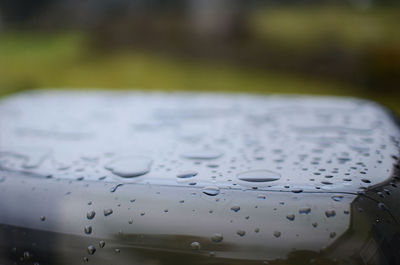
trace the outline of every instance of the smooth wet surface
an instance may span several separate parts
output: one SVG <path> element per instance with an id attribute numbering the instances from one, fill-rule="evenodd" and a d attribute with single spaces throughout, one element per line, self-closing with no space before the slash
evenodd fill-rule
<path id="1" fill-rule="evenodd" d="M 400 132 L 392 117 L 382 108 L 370 102 L 355 99 L 199 94 L 37 92 L 20 95 L 1 101 L 0 109 L 0 264 L 111 264 L 392 264 L 400 260 L 397 253 L 387 246 L 399 246 L 400 197 L 398 181 Z"/>

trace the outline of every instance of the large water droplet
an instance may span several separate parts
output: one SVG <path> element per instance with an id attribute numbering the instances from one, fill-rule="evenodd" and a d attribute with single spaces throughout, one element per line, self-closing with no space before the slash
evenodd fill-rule
<path id="1" fill-rule="evenodd" d="M 105 166 L 105 168 L 113 173 L 118 176 L 126 178 L 137 177 L 145 174 L 149 172 L 152 162 L 152 160 L 148 158 L 139 156 L 131 156 L 129 157 L 124 157 L 114 161 Z"/>
<path id="2" fill-rule="evenodd" d="M 250 171 L 239 173 L 237 176 L 237 178 L 243 181 L 252 182 L 269 182 L 278 180 L 281 178 L 280 174 L 272 171 L 266 170 L 252 170 L 254 171 Z"/>
<path id="3" fill-rule="evenodd" d="M 197 172 L 189 171 L 191 172 L 184 172 L 177 175 L 177 178 L 179 178 L 183 179 L 195 177 L 197 174 Z"/>
<path id="4" fill-rule="evenodd" d="M 203 188 L 202 192 L 207 195 L 211 196 L 215 196 L 219 194 L 220 193 L 220 189 L 216 186 L 210 186 Z"/>

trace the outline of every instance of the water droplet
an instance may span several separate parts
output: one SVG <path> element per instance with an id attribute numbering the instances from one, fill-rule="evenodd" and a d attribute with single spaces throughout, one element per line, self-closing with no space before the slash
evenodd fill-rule
<path id="1" fill-rule="evenodd" d="M 115 253 L 119 254 L 120 253 L 120 249 L 116 248 L 118 249 L 113 250 L 115 251 Z"/>
<path id="2" fill-rule="evenodd" d="M 236 205 L 233 205 L 231 208 L 232 211 L 237 212 L 240 210 L 240 206 Z"/>
<path id="3" fill-rule="evenodd" d="M 336 233 L 335 232 L 331 232 L 330 234 L 330 238 L 334 238 L 336 235 Z"/>
<path id="4" fill-rule="evenodd" d="M 216 159 L 222 156 L 223 154 L 221 151 L 212 149 L 205 149 L 203 150 L 195 150 L 187 151 L 181 155 L 185 158 L 187 159 L 200 160 L 209 160 Z"/>
<path id="5" fill-rule="evenodd" d="M 189 172 L 184 172 L 177 175 L 177 178 L 179 178 L 183 179 L 195 177 L 198 173 L 196 172 L 191 171 Z"/>
<path id="6" fill-rule="evenodd" d="M 113 161 L 105 166 L 106 169 L 112 172 L 112 173 L 121 177 L 128 178 L 141 176 L 149 172 L 152 164 L 152 160 L 148 158 L 139 156 L 131 156 L 127 157 L 124 157 L 117 160 Z"/>
<path id="7" fill-rule="evenodd" d="M 269 182 L 278 180 L 281 178 L 280 174 L 272 171 L 266 170 L 252 170 L 254 171 L 250 171 L 239 173 L 237 176 L 238 179 L 243 181 L 252 182 Z"/>
<path id="8" fill-rule="evenodd" d="M 91 234 L 92 232 L 92 227 L 90 225 L 86 225 L 84 228 L 85 235 L 86 234 Z"/>
<path id="9" fill-rule="evenodd" d="M 302 214 L 309 214 L 311 212 L 311 208 L 303 208 L 299 210 L 299 213 Z"/>
<path id="10" fill-rule="evenodd" d="M 339 195 L 335 196 L 330 197 L 333 198 L 331 199 L 337 202 L 341 202 L 343 200 L 343 196 Z"/>
<path id="11" fill-rule="evenodd" d="M 112 214 L 113 212 L 113 210 L 111 209 L 104 209 L 104 216 L 108 216 Z"/>
<path id="12" fill-rule="evenodd" d="M 104 248 L 105 244 L 105 241 L 101 240 L 100 242 L 99 240 L 99 246 L 100 248 Z"/>
<path id="13" fill-rule="evenodd" d="M 387 211 L 389 210 L 387 206 L 383 203 L 378 203 L 378 207 L 382 210 Z"/>
<path id="14" fill-rule="evenodd" d="M 237 232 L 237 236 L 238 235 L 242 237 L 247 233 L 243 230 L 237 230 L 236 234 Z"/>
<path id="15" fill-rule="evenodd" d="M 96 251 L 96 249 L 93 245 L 89 245 L 87 249 L 87 251 L 89 255 L 93 255 Z"/>
<path id="16" fill-rule="evenodd" d="M 117 184 L 115 186 L 111 187 L 110 192 L 114 193 L 119 187 L 123 186 L 123 184 L 121 183 Z"/>
<path id="17" fill-rule="evenodd" d="M 23 258 L 24 260 L 28 260 L 31 259 L 32 255 L 31 256 L 30 252 L 26 251 L 23 253 Z"/>
<path id="18" fill-rule="evenodd" d="M 292 189 L 291 191 L 294 193 L 299 193 L 303 192 L 303 189 L 297 188 L 299 189 Z"/>
<path id="19" fill-rule="evenodd" d="M 88 211 L 87 214 L 87 219 L 92 220 L 95 216 L 96 215 L 95 211 L 91 210 L 92 211 Z"/>
<path id="20" fill-rule="evenodd" d="M 279 238 L 281 236 L 281 232 L 280 231 L 276 231 L 272 234 L 277 238 Z"/>
<path id="21" fill-rule="evenodd" d="M 200 243 L 195 241 L 196 242 L 192 242 L 190 245 L 191 249 L 194 250 L 199 250 L 201 247 Z"/>
<path id="22" fill-rule="evenodd" d="M 222 241 L 223 239 L 223 238 L 222 234 L 216 233 L 211 237 L 212 242 L 213 242 L 217 243 Z"/>
<path id="23" fill-rule="evenodd" d="M 207 195 L 211 196 L 215 196 L 219 194 L 220 193 L 220 189 L 216 186 L 210 186 L 203 188 L 202 192 Z"/>
<path id="24" fill-rule="evenodd" d="M 295 219 L 295 215 L 294 214 L 290 214 L 286 216 L 287 219 L 291 221 L 294 221 Z"/>
<path id="25" fill-rule="evenodd" d="M 262 200 L 266 199 L 266 196 L 262 194 L 261 194 L 257 195 L 258 200 L 259 199 L 263 199 Z"/>
<path id="26" fill-rule="evenodd" d="M 337 213 L 333 210 L 329 210 L 325 211 L 325 213 L 326 217 L 331 218 L 329 217 L 334 217 L 336 214 Z"/>
<path id="27" fill-rule="evenodd" d="M 47 220 L 46 219 L 46 217 L 44 216 L 40 216 L 40 220 L 43 221 Z"/>

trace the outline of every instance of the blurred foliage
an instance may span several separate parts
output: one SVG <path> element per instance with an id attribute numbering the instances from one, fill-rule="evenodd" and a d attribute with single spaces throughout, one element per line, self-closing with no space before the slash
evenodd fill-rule
<path id="1" fill-rule="evenodd" d="M 128 16 L 120 20 L 106 21 L 108 28 L 103 25 L 90 31 L 29 29 L 8 30 L 0 35 L 0 96 L 19 91 L 41 88 L 54 89 L 130 89 L 170 91 L 181 90 L 263 93 L 284 93 L 353 96 L 366 98 L 378 101 L 400 113 L 398 83 L 400 76 L 400 36 L 398 26 L 400 21 L 399 8 L 379 7 L 361 11 L 334 5 L 302 6 L 291 6 L 254 9 L 246 15 L 241 28 L 245 33 L 234 44 L 231 38 L 220 43 L 202 42 L 198 40 L 184 41 L 189 36 L 174 35 L 175 29 L 173 25 L 179 25 L 179 17 L 167 20 L 171 24 L 165 25 L 161 17 L 156 20 L 156 26 L 147 23 L 145 28 L 142 20 L 132 22 Z M 126 47 L 112 46 L 119 41 L 130 44 Z M 145 32 L 148 38 L 144 43 L 139 42 Z M 163 42 L 162 35 L 171 42 Z M 169 43 L 174 49 L 168 49 Z"/>
<path id="2" fill-rule="evenodd" d="M 257 10 L 250 16 L 251 20 L 252 28 L 257 36 L 283 44 L 301 49 L 314 49 L 324 45 L 335 45 L 343 47 L 347 50 L 352 50 L 356 51 L 363 48 L 379 45 L 400 45 L 400 36 L 399 32 L 400 18 L 400 12 L 399 8 L 383 7 L 377 7 L 361 11 L 356 9 L 352 9 L 342 5 L 321 5 L 319 6 L 297 6 L 263 9 Z"/>

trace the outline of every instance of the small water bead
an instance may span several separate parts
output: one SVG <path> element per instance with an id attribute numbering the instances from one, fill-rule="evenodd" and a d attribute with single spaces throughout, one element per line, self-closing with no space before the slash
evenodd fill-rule
<path id="1" fill-rule="evenodd" d="M 83 257 L 83 261 L 86 263 L 90 261 L 89 260 L 87 257 Z"/>
<path id="2" fill-rule="evenodd" d="M 194 250 L 200 250 L 201 246 L 200 243 L 195 241 L 196 242 L 192 242 L 190 245 L 191 249 Z"/>
<path id="3" fill-rule="evenodd" d="M 331 237 L 329 238 L 333 238 L 336 237 L 336 233 L 335 232 L 331 232 L 329 236 Z"/>
<path id="4" fill-rule="evenodd" d="M 251 170 L 253 171 L 248 171 L 240 173 L 237 176 L 238 179 L 243 181 L 250 182 L 270 182 L 279 180 L 282 176 L 280 174 L 269 170 Z"/>
<path id="5" fill-rule="evenodd" d="M 89 225 L 88 225 L 84 227 L 84 230 L 85 234 L 89 234 L 88 235 L 92 233 L 92 227 Z"/>
<path id="6" fill-rule="evenodd" d="M 294 214 L 290 214 L 286 216 L 287 219 L 291 221 L 294 221 L 295 219 L 295 215 Z"/>
<path id="7" fill-rule="evenodd" d="M 202 192 L 207 195 L 211 196 L 215 196 L 219 194 L 220 193 L 220 189 L 216 186 L 210 186 L 203 188 Z"/>
<path id="8" fill-rule="evenodd" d="M 104 248 L 105 244 L 105 241 L 101 240 L 100 242 L 99 240 L 99 246 L 100 248 Z"/>
<path id="9" fill-rule="evenodd" d="M 242 237 L 247 233 L 243 230 L 237 230 L 236 234 L 237 232 L 237 236 L 238 235 Z"/>
<path id="10" fill-rule="evenodd" d="M 337 195 L 335 196 L 330 197 L 333 198 L 331 199 L 337 202 L 341 202 L 343 200 L 343 196 L 339 195 Z"/>
<path id="11" fill-rule="evenodd" d="M 274 231 L 273 235 L 277 238 L 279 238 L 281 236 L 281 232 L 279 231 Z"/>
<path id="12" fill-rule="evenodd" d="M 32 258 L 32 254 L 31 256 L 30 252 L 26 251 L 23 253 L 23 258 L 24 260 L 28 260 Z"/>
<path id="13" fill-rule="evenodd" d="M 258 194 L 260 195 L 257 195 L 257 199 L 261 199 L 262 200 L 266 199 L 266 196 L 262 194 Z"/>
<path id="14" fill-rule="evenodd" d="M 211 237 L 212 242 L 218 243 L 223 241 L 223 237 L 222 234 L 216 233 Z"/>
<path id="15" fill-rule="evenodd" d="M 114 186 L 110 188 L 110 192 L 114 193 L 119 187 L 124 186 L 122 185 L 124 184 L 121 183 L 117 184 Z"/>
<path id="16" fill-rule="evenodd" d="M 133 219 L 129 219 L 128 222 L 128 224 L 133 224 Z"/>
<path id="17" fill-rule="evenodd" d="M 331 218 L 329 217 L 334 217 L 336 214 L 337 213 L 333 210 L 329 210 L 325 211 L 325 213 L 326 217 Z"/>
<path id="18" fill-rule="evenodd" d="M 368 179 L 361 179 L 361 181 L 368 184 L 369 183 L 370 183 L 372 182 Z"/>
<path id="19" fill-rule="evenodd" d="M 120 253 L 120 248 L 119 250 L 118 248 L 113 251 L 118 254 Z"/>
<path id="20" fill-rule="evenodd" d="M 259 233 L 260 232 L 260 228 L 255 228 L 254 231 L 255 233 Z"/>
<path id="21" fill-rule="evenodd" d="M 240 210 L 240 206 L 236 205 L 233 205 L 231 208 L 232 211 L 237 212 Z"/>
<path id="22" fill-rule="evenodd" d="M 46 216 L 40 216 L 40 220 L 43 221 L 47 220 L 46 219 Z"/>
<path id="23" fill-rule="evenodd" d="M 309 214 L 311 212 L 311 208 L 303 208 L 299 210 L 299 213 L 302 214 Z"/>
<path id="24" fill-rule="evenodd" d="M 112 214 L 113 212 L 113 210 L 109 208 L 110 209 L 104 209 L 104 216 L 108 216 Z"/>
<path id="25" fill-rule="evenodd" d="M 87 248 L 87 251 L 89 255 L 93 255 L 96 251 L 96 249 L 93 245 L 89 245 Z"/>
<path id="26" fill-rule="evenodd" d="M 183 179 L 195 177 L 198 173 L 196 172 L 185 172 L 183 173 L 179 174 L 178 173 L 177 178 Z"/>
<path id="27" fill-rule="evenodd" d="M 92 211 L 88 211 L 87 214 L 87 219 L 92 220 L 95 216 L 96 215 L 95 211 L 91 210 Z"/>
<path id="28" fill-rule="evenodd" d="M 378 203 L 378 208 L 382 210 L 387 211 L 389 210 L 387 206 L 383 203 Z"/>

